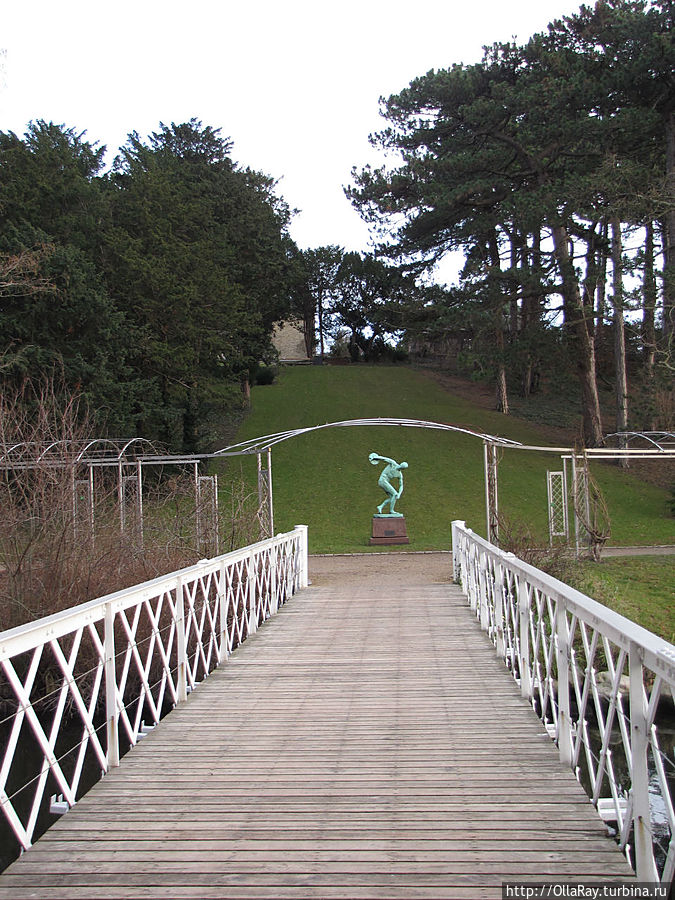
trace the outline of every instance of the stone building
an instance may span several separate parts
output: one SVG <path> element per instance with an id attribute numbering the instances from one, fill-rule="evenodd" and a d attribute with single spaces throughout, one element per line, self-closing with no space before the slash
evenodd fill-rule
<path id="1" fill-rule="evenodd" d="M 276 326 L 272 339 L 274 346 L 279 354 L 279 361 L 283 364 L 298 364 L 311 362 L 307 352 L 304 332 L 301 324 L 288 321 Z"/>

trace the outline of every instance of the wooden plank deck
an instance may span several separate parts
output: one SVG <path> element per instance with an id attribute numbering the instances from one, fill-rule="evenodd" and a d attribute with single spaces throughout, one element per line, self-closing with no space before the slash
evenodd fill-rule
<path id="1" fill-rule="evenodd" d="M 500 897 L 502 881 L 632 878 L 632 873 L 570 772 L 560 767 L 556 750 L 471 615 L 458 589 L 449 583 L 431 583 L 434 568 L 422 556 L 412 560 L 406 578 L 357 557 L 343 562 L 350 578 L 336 578 L 334 561 L 314 581 L 241 648 L 133 751 L 0 878 L 0 899 L 129 898 L 260 900 L 362 898 L 389 900 Z"/>

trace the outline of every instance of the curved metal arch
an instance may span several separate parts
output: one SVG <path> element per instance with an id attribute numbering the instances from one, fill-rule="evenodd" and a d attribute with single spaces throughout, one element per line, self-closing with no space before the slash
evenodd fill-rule
<path id="1" fill-rule="evenodd" d="M 29 445 L 27 441 L 22 441 L 15 444 L 11 445 L 4 455 L 3 462 L 11 460 L 15 452 L 15 451 L 19 451 L 18 458 L 21 459 L 22 455 L 22 449 L 27 447 Z"/>
<path id="2" fill-rule="evenodd" d="M 123 459 L 129 447 L 135 444 L 146 444 L 154 450 L 155 450 L 154 446 L 150 440 L 140 437 L 133 437 L 135 438 L 128 439 L 119 452 L 117 459 L 119 460 Z M 118 440 L 117 445 L 121 444 L 123 442 Z"/>
<path id="3" fill-rule="evenodd" d="M 630 432 L 617 432 L 606 435 L 606 439 L 613 438 L 621 439 L 625 440 L 626 444 L 636 440 L 643 440 L 659 451 L 664 452 L 672 446 L 675 442 L 675 432 L 658 431 L 642 432 L 632 431 Z"/>
<path id="4" fill-rule="evenodd" d="M 60 439 L 44 442 L 19 442 L 10 446 L 0 457 L 0 469 L 29 468 L 41 463 L 46 463 L 52 466 L 70 466 L 76 464 L 103 465 L 116 464 L 130 464 L 143 459 L 140 449 L 148 448 L 157 454 L 156 446 L 149 440 L 140 436 L 128 439 L 100 438 L 85 440 Z M 132 447 L 134 452 L 129 452 Z"/>
<path id="5" fill-rule="evenodd" d="M 114 441 L 106 438 L 96 438 L 87 442 L 75 458 L 75 462 L 79 462 L 86 461 L 85 454 L 93 447 L 101 444 L 105 445 L 109 444 L 113 447 L 117 447 Z"/>
<path id="6" fill-rule="evenodd" d="M 40 453 L 36 460 L 38 462 L 43 461 L 49 452 L 49 451 L 58 446 L 67 442 L 64 441 L 56 440 L 45 446 L 44 450 Z"/>
<path id="7" fill-rule="evenodd" d="M 466 434 L 497 445 L 517 448 L 523 445 L 519 442 L 465 428 L 460 426 L 422 420 L 390 418 L 375 418 L 373 419 L 359 419 L 338 421 L 265 435 L 232 445 L 215 452 L 212 456 L 230 456 L 248 454 L 259 454 L 284 441 L 310 432 L 338 427 L 383 426 L 392 426 L 416 428 L 425 428 Z"/>

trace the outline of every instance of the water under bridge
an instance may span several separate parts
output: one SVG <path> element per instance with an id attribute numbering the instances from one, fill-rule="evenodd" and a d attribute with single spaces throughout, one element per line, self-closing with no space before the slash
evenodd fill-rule
<path id="1" fill-rule="evenodd" d="M 172 898 L 424 898 L 501 897 L 503 882 L 628 880 L 634 877 L 623 848 L 637 865 L 642 881 L 671 876 L 673 863 L 672 810 L 666 771 L 661 786 L 666 813 L 662 860 L 657 861 L 646 780 L 654 786 L 649 759 L 663 769 L 656 719 L 659 696 L 673 695 L 675 648 L 640 629 L 612 614 L 599 621 L 597 605 L 526 566 L 455 524 L 453 553 L 366 555 L 306 558 L 306 528 L 116 595 L 46 619 L 38 636 L 34 625 L 6 632 L 0 641 L 0 661 L 20 701 L 21 726 L 30 726 L 44 752 L 42 790 L 51 778 L 62 790 L 65 813 L 0 876 L 0 898 Z M 80 713 L 85 750 L 96 753 L 105 777 L 80 798 L 75 771 L 57 758 L 55 728 L 30 711 L 40 640 L 63 669 L 62 697 Z M 9 764 L 4 756 L 2 806 L 25 848 L 31 845 L 40 797 L 25 815 L 6 789 Z M 87 639 L 96 651 L 82 679 L 75 661 Z M 628 771 L 619 777 L 616 735 L 625 740 Z M 611 685 L 602 692 L 598 648 Z M 102 703 L 107 708 L 104 722 L 93 712 Z M 136 672 L 139 696 L 129 693 Z M 588 741 L 590 720 L 597 742 Z"/>

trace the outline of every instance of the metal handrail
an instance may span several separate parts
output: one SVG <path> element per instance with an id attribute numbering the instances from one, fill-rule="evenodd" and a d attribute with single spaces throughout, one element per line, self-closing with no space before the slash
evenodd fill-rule
<path id="1" fill-rule="evenodd" d="M 558 747 L 560 759 L 586 782 L 591 798 L 604 820 L 615 824 L 619 844 L 635 867 L 639 881 L 670 883 L 675 873 L 675 811 L 668 781 L 668 766 L 675 772 L 675 766 L 660 749 L 659 722 L 660 706 L 675 700 L 675 646 L 607 607 L 474 534 L 461 520 L 452 523 L 454 580 L 460 583 L 478 620 L 520 686 L 522 696 L 534 707 Z M 618 773 L 619 764 L 625 768 L 628 784 Z"/>
<path id="2" fill-rule="evenodd" d="M 9 735 L 0 760 L 0 806 L 21 849 L 28 849 L 39 831 L 37 818 L 44 817 L 48 779 L 53 779 L 62 795 L 57 807 L 69 808 L 77 801 L 85 755 L 91 753 L 102 774 L 118 764 L 124 751 L 137 743 L 168 709 L 186 700 L 190 691 L 299 589 L 307 586 L 307 526 L 301 525 L 289 532 L 85 603 L 0 633 L 0 695 L 8 712 L 0 723 Z M 34 776 L 17 787 L 15 773 L 17 761 L 28 756 L 24 742 L 28 739 L 39 757 Z M 80 735 L 65 755 L 78 753 L 75 767 L 64 765 L 64 753 L 57 757 L 57 745 L 68 728 Z"/>

